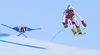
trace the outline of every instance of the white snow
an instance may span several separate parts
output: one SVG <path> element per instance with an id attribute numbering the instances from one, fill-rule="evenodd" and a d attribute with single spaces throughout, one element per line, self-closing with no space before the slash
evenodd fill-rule
<path id="1" fill-rule="evenodd" d="M 63 45 L 52 43 L 39 40 L 37 40 L 28 38 L 13 36 L 8 36 L 6 37 L 1 37 L 0 40 L 0 55 L 100 55 L 100 50 L 98 50 L 83 48 L 75 47 Z"/>

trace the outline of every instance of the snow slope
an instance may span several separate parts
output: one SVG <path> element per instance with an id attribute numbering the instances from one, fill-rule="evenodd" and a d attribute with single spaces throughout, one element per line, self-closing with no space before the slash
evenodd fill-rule
<path id="1" fill-rule="evenodd" d="M 0 55 L 100 55 L 100 50 L 89 49 L 76 47 L 69 46 L 63 45 L 52 43 L 47 42 L 33 39 L 21 37 L 13 36 L 3 36 L 5 37 L 0 37 Z"/>

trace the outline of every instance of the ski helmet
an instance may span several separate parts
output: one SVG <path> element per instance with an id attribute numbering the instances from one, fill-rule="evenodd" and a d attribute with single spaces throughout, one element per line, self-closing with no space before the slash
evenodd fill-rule
<path id="1" fill-rule="evenodd" d="M 67 9 L 70 10 L 74 10 L 74 6 L 72 5 L 68 5 Z"/>

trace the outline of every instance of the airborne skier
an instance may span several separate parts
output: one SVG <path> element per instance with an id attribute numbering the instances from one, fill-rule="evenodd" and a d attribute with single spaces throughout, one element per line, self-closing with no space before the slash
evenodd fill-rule
<path id="1" fill-rule="evenodd" d="M 70 25 L 71 30 L 75 36 L 76 33 L 78 32 L 78 34 L 82 34 L 81 29 L 80 31 L 80 27 L 76 18 L 72 16 L 76 15 L 81 21 L 84 27 L 86 27 L 86 24 L 80 15 L 74 10 L 74 6 L 72 5 L 68 5 L 67 9 L 63 12 L 63 14 L 62 21 L 63 19 L 62 23 L 64 26 L 64 28 L 68 28 L 68 22 Z M 77 29 L 77 32 L 75 30 L 73 26 L 74 23 Z"/>

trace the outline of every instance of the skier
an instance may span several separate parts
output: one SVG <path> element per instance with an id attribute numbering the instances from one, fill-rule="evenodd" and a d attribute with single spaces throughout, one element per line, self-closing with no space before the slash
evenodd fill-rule
<path id="1" fill-rule="evenodd" d="M 78 34 L 82 34 L 81 29 L 80 31 L 80 27 L 78 23 L 76 18 L 72 16 L 76 15 L 81 21 L 84 27 L 86 27 L 86 24 L 80 15 L 74 10 L 74 6 L 72 5 L 68 5 L 67 9 L 63 12 L 63 14 L 62 21 L 63 19 L 62 23 L 64 26 L 64 28 L 68 28 L 68 22 L 70 25 L 71 30 L 75 36 L 76 32 L 73 26 L 75 23 L 75 25 L 77 29 Z"/>

